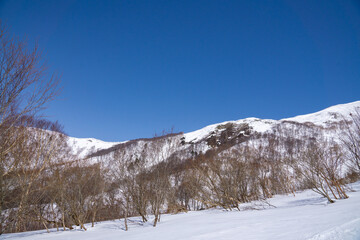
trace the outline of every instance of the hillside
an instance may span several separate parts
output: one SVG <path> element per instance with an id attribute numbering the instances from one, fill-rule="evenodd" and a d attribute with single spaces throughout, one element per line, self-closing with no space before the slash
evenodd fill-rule
<path id="1" fill-rule="evenodd" d="M 227 145 L 227 149 L 252 139 L 253 143 L 255 138 L 260 138 L 264 134 L 278 134 L 278 129 L 288 129 L 300 131 L 320 131 L 321 134 L 338 141 L 341 136 L 342 132 L 347 126 L 352 124 L 352 119 L 351 115 L 360 112 L 360 101 L 356 101 L 351 103 L 336 105 L 325 109 L 318 112 L 279 120 L 252 118 L 241 119 L 234 121 L 228 121 L 207 126 L 201 129 L 186 133 L 180 133 L 162 137 L 163 141 L 163 152 L 160 154 L 162 159 L 156 158 L 152 159 L 155 163 L 166 159 L 171 156 L 175 155 L 179 158 L 184 159 L 191 157 L 195 154 L 204 153 L 209 150 Z M 98 161 L 100 156 L 104 158 L 118 149 L 124 149 L 128 151 L 128 155 L 140 157 L 140 153 L 146 151 L 145 147 L 147 143 L 159 140 L 161 138 L 138 139 L 122 142 L 104 142 L 93 138 L 85 139 L 81 139 L 72 137 L 68 140 L 75 152 L 80 152 L 80 156 L 91 158 L 92 163 Z"/>

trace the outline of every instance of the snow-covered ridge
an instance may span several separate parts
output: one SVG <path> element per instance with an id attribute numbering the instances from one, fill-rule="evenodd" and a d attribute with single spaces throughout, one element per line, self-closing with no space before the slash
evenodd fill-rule
<path id="1" fill-rule="evenodd" d="M 71 147 L 72 145 L 73 151 L 74 153 L 79 154 L 80 157 L 84 157 L 89 154 L 93 152 L 95 152 L 102 149 L 107 149 L 113 146 L 122 143 L 126 143 L 124 142 L 107 142 L 93 138 L 81 138 L 69 137 L 68 142 Z"/>
<path id="2" fill-rule="evenodd" d="M 295 117 L 278 120 L 267 119 L 251 118 L 242 119 L 235 121 L 228 121 L 220 123 L 210 125 L 198 130 L 184 134 L 186 142 L 194 142 L 198 141 L 207 137 L 219 127 L 219 126 L 224 125 L 231 123 L 231 124 L 238 125 L 246 123 L 251 127 L 253 131 L 261 133 L 271 130 L 274 125 L 286 121 L 292 121 L 301 123 L 310 122 L 316 125 L 325 127 L 329 125 L 328 124 L 345 120 L 350 120 L 351 118 L 350 114 L 358 111 L 360 114 L 360 101 L 355 101 L 355 102 L 344 104 L 339 104 L 311 114 L 301 115 Z"/>
<path id="3" fill-rule="evenodd" d="M 187 142 L 194 142 L 198 141 L 207 137 L 213 132 L 221 126 L 223 125 L 230 124 L 239 125 L 244 124 L 248 124 L 254 131 L 259 132 L 265 132 L 271 129 L 273 125 L 277 123 L 277 122 L 278 121 L 269 119 L 249 118 L 245 118 L 247 119 L 242 119 L 234 121 L 228 121 L 220 123 L 210 125 L 198 130 L 184 134 L 185 140 Z"/>
<path id="4" fill-rule="evenodd" d="M 231 121 L 227 121 L 210 125 L 195 131 L 189 132 L 184 134 L 184 140 L 188 143 L 192 142 L 193 143 L 201 141 L 209 137 L 212 133 L 224 130 L 225 129 L 221 127 L 232 123 L 235 127 L 247 124 L 253 132 L 263 133 L 269 131 L 276 125 L 286 121 L 290 121 L 302 123 L 309 122 L 326 128 L 330 124 L 346 120 L 350 120 L 351 118 L 350 114 L 353 113 L 360 112 L 360 101 L 356 101 L 349 103 L 336 105 L 314 113 L 278 120 L 253 118 L 255 117 Z M 84 157 L 91 153 L 104 149 L 108 149 L 118 144 L 128 142 L 106 142 L 92 138 L 81 138 L 69 137 L 69 144 L 74 147 L 74 153 L 80 153 L 80 157 Z"/>
<path id="5" fill-rule="evenodd" d="M 360 101 L 356 101 L 350 103 L 344 104 L 340 104 L 326 108 L 326 109 L 311 114 L 301 115 L 295 117 L 283 119 L 279 120 L 282 121 L 293 121 L 302 123 L 309 122 L 310 122 L 316 125 L 325 126 L 329 124 L 329 123 L 338 122 L 344 120 L 350 120 L 351 118 L 350 113 L 354 114 L 355 112 L 359 112 L 360 114 Z"/>

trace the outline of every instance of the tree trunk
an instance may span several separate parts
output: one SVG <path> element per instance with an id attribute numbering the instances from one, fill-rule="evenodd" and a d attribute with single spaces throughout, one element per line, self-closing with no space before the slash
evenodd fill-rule
<path id="1" fill-rule="evenodd" d="M 128 202 L 125 208 L 124 225 L 125 223 L 125 231 L 128 231 L 127 217 L 128 215 Z"/>
<path id="2" fill-rule="evenodd" d="M 94 224 L 96 216 L 96 211 L 94 211 L 92 215 L 92 227 L 94 227 Z"/>

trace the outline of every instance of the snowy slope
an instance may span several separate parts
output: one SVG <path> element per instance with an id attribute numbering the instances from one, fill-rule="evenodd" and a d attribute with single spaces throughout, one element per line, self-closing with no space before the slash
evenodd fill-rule
<path id="1" fill-rule="evenodd" d="M 354 114 L 355 112 L 359 112 L 360 114 L 360 101 L 356 101 L 351 103 L 345 104 L 341 104 L 330 107 L 318 112 L 310 114 L 302 115 L 290 118 L 288 118 L 280 120 L 281 121 L 293 121 L 302 123 L 309 122 L 313 123 L 316 125 L 318 125 L 326 127 L 329 123 L 338 122 L 345 119 L 346 120 L 350 120 L 351 118 L 350 114 Z"/>
<path id="2" fill-rule="evenodd" d="M 265 132 L 271 129 L 277 122 L 276 120 L 264 119 L 266 120 L 255 118 L 245 118 L 247 119 L 242 119 L 235 121 L 228 121 L 211 125 L 205 127 L 199 130 L 198 130 L 184 134 L 186 143 L 187 142 L 196 142 L 201 140 L 207 137 L 219 127 L 219 126 L 229 124 L 239 125 L 244 124 L 249 124 L 249 125 L 254 131 L 259 132 Z"/>
<path id="3" fill-rule="evenodd" d="M 195 131 L 183 134 L 183 139 L 185 143 L 190 144 L 196 143 L 197 145 L 191 146 L 192 150 L 203 151 L 210 149 L 206 140 L 213 136 L 220 136 L 222 131 L 226 130 L 225 126 L 230 124 L 239 129 L 238 130 L 237 134 L 241 133 L 241 129 L 244 125 L 248 126 L 252 133 L 256 132 L 259 133 L 263 133 L 271 131 L 276 125 L 292 122 L 306 123 L 309 122 L 319 126 L 324 127 L 324 135 L 329 137 L 338 136 L 340 132 L 336 128 L 327 130 L 325 128 L 329 127 L 344 120 L 351 120 L 350 113 L 360 112 L 360 101 L 349 103 L 336 105 L 315 113 L 277 120 L 253 118 L 249 118 L 232 121 L 228 121 L 210 125 Z M 85 157 L 92 153 L 99 151 L 97 150 L 108 149 L 122 142 L 106 142 L 92 138 L 79 138 L 69 137 L 69 143 L 73 148 L 73 153 L 79 153 L 80 157 Z M 130 151 L 129 154 L 137 154 L 143 150 L 141 147 L 141 140 L 139 140 L 138 147 Z M 187 146 L 179 146 L 178 150 L 185 149 Z"/>
<path id="4" fill-rule="evenodd" d="M 245 204 L 241 205 L 242 211 L 227 211 L 214 209 L 202 211 L 183 213 L 175 215 L 163 215 L 160 222 L 156 228 L 151 226 L 151 217 L 149 223 L 140 224 L 140 218 L 131 218 L 131 223 L 127 232 L 123 230 L 124 225 L 123 220 L 110 221 L 98 223 L 93 229 L 87 224 L 88 231 L 73 230 L 56 232 L 54 228 L 50 234 L 45 231 L 39 231 L 1 235 L 2 239 L 40 240 L 47 239 L 58 240 L 62 239 L 73 240 L 77 239 L 100 240 L 105 239 L 109 240 L 122 239 L 132 240 L 145 239 L 168 240 L 183 239 L 196 240 L 240 239 L 251 240 L 255 239 L 298 240 L 360 240 L 360 182 L 353 184 L 353 188 L 357 192 L 349 192 L 350 198 L 345 200 L 340 200 L 333 204 L 327 204 L 327 200 L 309 190 L 292 195 L 277 195 L 268 202 L 277 208 L 269 207 L 262 210 L 248 210 L 252 208 L 261 209 L 259 203 Z"/>
<path id="5" fill-rule="evenodd" d="M 78 154 L 80 157 L 84 157 L 91 153 L 95 152 L 102 149 L 106 149 L 118 144 L 122 143 L 126 143 L 124 142 L 106 142 L 93 138 L 81 138 L 69 137 L 68 140 L 68 144 L 72 147 L 73 151 L 74 154 Z"/>
<path id="6" fill-rule="evenodd" d="M 351 118 L 350 113 L 354 114 L 356 111 L 360 112 L 360 101 L 356 101 L 351 103 L 345 104 L 341 104 L 330 107 L 318 112 L 304 115 L 300 115 L 295 117 L 278 120 L 251 118 L 242 119 L 235 121 L 228 121 L 220 123 L 210 125 L 198 130 L 184 134 L 186 142 L 196 142 L 201 140 L 209 136 L 212 132 L 216 130 L 219 125 L 224 125 L 230 123 L 237 125 L 247 123 L 256 132 L 262 133 L 270 130 L 275 125 L 281 123 L 285 121 L 292 121 L 296 122 L 303 123 L 309 122 L 321 126 L 326 127 L 329 123 L 339 122 L 343 120 L 350 120 Z"/>

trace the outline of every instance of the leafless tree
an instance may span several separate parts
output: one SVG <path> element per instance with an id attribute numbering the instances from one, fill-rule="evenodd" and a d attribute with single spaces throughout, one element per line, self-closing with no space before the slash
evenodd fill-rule
<path id="1" fill-rule="evenodd" d="M 238 204 L 242 202 L 247 202 L 249 194 L 248 187 L 250 184 L 249 165 L 241 159 L 235 157 L 233 154 L 227 155 L 205 154 L 207 155 L 199 156 L 200 160 L 198 164 L 194 166 L 199 176 L 198 180 L 200 184 L 200 189 L 198 189 L 200 197 L 199 199 L 207 207 L 221 206 L 226 209 L 238 208 Z"/>
<path id="2" fill-rule="evenodd" d="M 58 125 L 44 120 L 38 120 L 32 117 L 24 116 L 21 119 L 21 125 L 16 128 L 21 129 L 21 138 L 17 135 L 17 143 L 12 147 L 10 152 L 6 156 L 5 162 L 16 162 L 16 165 L 3 180 L 5 187 L 10 181 L 12 190 L 7 190 L 8 195 L 3 197 L 6 199 L 11 199 L 12 202 L 4 202 L 4 207 L 7 209 L 15 208 L 14 214 L 11 219 L 15 226 L 15 231 L 22 231 L 27 230 L 27 226 L 29 222 L 38 222 L 46 227 L 44 218 L 40 213 L 42 210 L 41 205 L 46 197 L 45 189 L 48 187 L 41 180 L 46 178 L 48 174 L 47 172 L 52 163 L 56 161 L 57 157 L 61 155 L 60 151 L 63 150 L 63 144 L 66 143 L 66 136 L 60 132 L 48 131 L 50 129 L 55 130 Z"/>
<path id="3" fill-rule="evenodd" d="M 342 138 L 342 141 L 345 148 L 348 152 L 349 154 L 348 158 L 351 163 L 351 169 L 357 174 L 359 178 L 360 174 L 360 111 L 358 108 L 358 110 L 351 114 L 352 122 L 352 123 L 347 125 L 347 128 L 344 134 L 346 135 Z"/>
<path id="4" fill-rule="evenodd" d="M 119 190 L 117 199 L 112 200 L 118 202 L 123 210 L 124 214 L 124 218 L 125 230 L 126 232 L 128 229 L 128 217 L 130 214 L 132 204 L 132 197 L 134 194 L 136 182 L 136 176 L 139 169 L 135 168 L 132 162 L 132 156 L 128 156 L 126 152 L 122 149 L 119 149 L 114 152 L 113 162 L 112 160 L 110 163 L 113 167 L 111 169 L 112 177 L 116 178 L 117 187 Z M 139 211 L 143 215 L 143 220 L 146 219 L 143 212 Z M 141 207 L 137 209 L 142 209 Z"/>
<path id="5" fill-rule="evenodd" d="M 341 167 L 343 166 L 344 162 L 343 156 L 338 145 L 333 142 L 328 142 L 324 139 L 318 142 L 313 141 L 306 144 L 304 149 L 300 151 L 296 158 L 292 160 L 295 172 L 300 175 L 307 186 L 324 197 L 327 198 L 330 203 L 334 202 L 333 198 L 336 199 L 341 199 L 348 198 L 344 188 L 341 173 Z"/>
<path id="6" fill-rule="evenodd" d="M 58 84 L 59 80 L 56 75 L 47 75 L 46 67 L 42 62 L 41 54 L 36 45 L 32 48 L 27 45 L 26 41 L 20 40 L 10 35 L 6 28 L 0 22 L 0 212 L 2 212 L 7 193 L 6 186 L 9 182 L 10 175 L 14 174 L 19 163 L 19 159 L 15 159 L 8 156 L 15 146 L 22 142 L 24 137 L 23 128 L 21 128 L 22 118 L 29 115 L 34 115 L 44 108 L 49 101 L 53 100 L 58 93 Z M 2 231 L 2 224 L 0 224 L 0 234 Z"/>
<path id="7" fill-rule="evenodd" d="M 147 192 L 148 196 L 152 214 L 155 216 L 153 226 L 156 227 L 157 223 L 160 221 L 161 211 L 169 195 L 170 195 L 171 187 L 169 176 L 169 170 L 166 162 L 162 162 L 156 166 L 147 174 L 148 186 Z"/>

